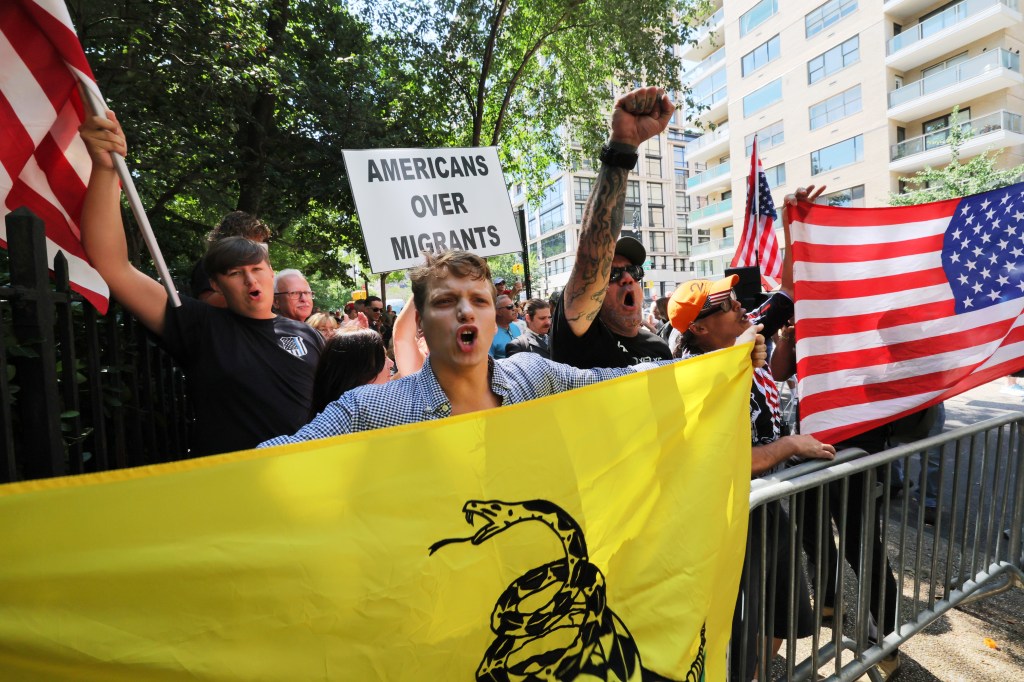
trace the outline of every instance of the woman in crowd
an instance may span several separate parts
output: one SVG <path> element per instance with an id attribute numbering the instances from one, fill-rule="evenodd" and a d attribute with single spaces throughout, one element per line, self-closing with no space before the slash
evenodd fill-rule
<path id="1" fill-rule="evenodd" d="M 318 312 L 309 317 L 306 321 L 307 324 L 317 330 L 326 341 L 332 338 L 336 333 L 340 325 L 336 319 L 330 314 L 322 312 Z"/>
<path id="2" fill-rule="evenodd" d="M 376 331 L 365 329 L 334 335 L 325 346 L 315 373 L 310 419 L 316 416 L 329 404 L 351 389 L 362 385 L 386 383 L 390 378 L 393 362 L 386 354 L 382 337 Z"/>

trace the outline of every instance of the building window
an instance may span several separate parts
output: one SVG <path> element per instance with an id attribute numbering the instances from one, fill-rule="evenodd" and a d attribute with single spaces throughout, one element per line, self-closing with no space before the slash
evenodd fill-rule
<path id="1" fill-rule="evenodd" d="M 564 253 L 566 250 L 566 236 L 564 231 L 543 239 L 541 242 L 541 257 L 546 258 Z"/>
<path id="2" fill-rule="evenodd" d="M 839 45 L 808 61 L 808 82 L 812 84 L 854 63 L 859 60 L 859 36 L 854 36 Z"/>
<path id="3" fill-rule="evenodd" d="M 830 206 L 847 207 L 865 207 L 864 194 L 864 185 L 859 185 L 850 188 L 826 194 L 819 198 L 818 203 Z"/>
<path id="4" fill-rule="evenodd" d="M 775 188 L 785 184 L 786 180 L 785 164 L 783 163 L 764 170 L 769 187 Z"/>
<path id="5" fill-rule="evenodd" d="M 658 206 L 649 206 L 649 227 L 656 228 L 665 228 L 664 219 L 664 207 Z"/>
<path id="6" fill-rule="evenodd" d="M 805 15 L 805 21 L 806 37 L 810 38 L 824 29 L 836 23 L 857 9 L 857 0 L 830 0 Z"/>
<path id="7" fill-rule="evenodd" d="M 692 236 L 687 236 L 677 235 L 677 252 L 682 255 L 689 255 L 692 248 Z"/>
<path id="8" fill-rule="evenodd" d="M 742 57 L 741 63 L 742 75 L 744 77 L 759 69 L 780 56 L 780 38 L 778 34 L 770 39 Z"/>
<path id="9" fill-rule="evenodd" d="M 542 235 L 550 232 L 564 225 L 563 205 L 560 204 L 540 214 L 540 231 Z"/>
<path id="10" fill-rule="evenodd" d="M 778 0 L 762 0 L 740 17 L 740 36 L 744 36 L 778 12 Z"/>
<path id="11" fill-rule="evenodd" d="M 859 135 L 826 147 L 811 153 L 811 176 L 858 162 L 863 160 L 863 136 Z"/>
<path id="12" fill-rule="evenodd" d="M 759 151 L 760 153 L 784 142 L 783 121 L 781 120 L 773 124 L 744 137 L 745 151 L 745 156 L 750 156 L 752 152 L 754 137 L 757 136 Z"/>
<path id="13" fill-rule="evenodd" d="M 627 181 L 627 189 L 624 208 L 624 226 L 632 226 L 634 221 L 634 213 L 640 210 L 640 181 L 632 180 Z"/>
<path id="14" fill-rule="evenodd" d="M 726 69 L 720 69 L 698 82 L 692 89 L 691 96 L 696 106 L 711 106 L 720 100 L 725 96 L 727 83 L 726 74 Z"/>
<path id="15" fill-rule="evenodd" d="M 861 93 L 861 86 L 857 85 L 843 92 L 837 94 L 809 108 L 810 129 L 813 130 L 859 112 L 862 110 Z"/>
<path id="16" fill-rule="evenodd" d="M 754 91 L 743 98 L 743 112 L 745 117 L 748 117 L 764 108 L 781 100 L 782 96 L 782 91 L 781 78 L 780 78 Z"/>
<path id="17" fill-rule="evenodd" d="M 950 134 L 951 113 L 922 123 L 922 131 L 925 138 L 924 149 L 931 149 L 946 145 Z M 962 130 L 968 133 L 971 129 L 971 111 L 969 106 L 958 111 L 957 119 Z"/>
<path id="18" fill-rule="evenodd" d="M 676 170 L 686 169 L 685 152 L 685 147 L 677 145 L 672 146 L 673 152 L 673 163 Z"/>
<path id="19" fill-rule="evenodd" d="M 582 223 L 585 206 L 585 203 L 577 202 L 575 204 L 575 223 L 580 224 Z"/>
<path id="20" fill-rule="evenodd" d="M 645 175 L 653 177 L 662 177 L 662 165 L 660 157 L 645 157 Z"/>
<path id="21" fill-rule="evenodd" d="M 594 182 L 594 178 L 584 177 L 573 177 L 573 183 L 574 199 L 577 201 L 585 201 L 589 198 Z"/>
<path id="22" fill-rule="evenodd" d="M 664 197 L 663 186 L 659 183 L 653 182 L 648 184 L 648 203 L 656 205 L 664 205 Z"/>
<path id="23" fill-rule="evenodd" d="M 653 251 L 662 252 L 666 251 L 666 241 L 665 232 L 655 231 L 650 233 L 651 247 Z"/>

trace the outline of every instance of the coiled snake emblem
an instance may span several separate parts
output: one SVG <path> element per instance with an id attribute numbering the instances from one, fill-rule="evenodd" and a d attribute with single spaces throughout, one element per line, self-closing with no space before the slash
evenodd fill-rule
<path id="1" fill-rule="evenodd" d="M 491 615 L 490 626 L 496 637 L 487 649 L 476 673 L 477 681 L 543 681 L 591 679 L 621 682 L 664 679 L 643 668 L 638 649 L 624 622 L 607 606 L 604 575 L 589 561 L 585 537 L 578 523 L 561 508 L 546 500 L 511 502 L 470 500 L 463 508 L 468 524 L 480 519 L 484 523 L 471 537 L 440 540 L 430 547 L 430 555 L 450 543 L 467 542 L 478 545 L 520 523 L 536 520 L 551 529 L 561 541 L 564 557 L 529 570 L 510 584 L 498 598 Z M 704 632 L 702 628 L 700 649 L 685 679 L 696 682 L 704 678 Z"/>

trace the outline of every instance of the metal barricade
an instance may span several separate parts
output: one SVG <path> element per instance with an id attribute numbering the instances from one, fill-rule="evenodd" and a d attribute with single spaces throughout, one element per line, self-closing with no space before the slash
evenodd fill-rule
<path id="1" fill-rule="evenodd" d="M 1013 414 L 870 455 L 861 450 L 842 450 L 833 462 L 808 462 L 753 482 L 750 498 L 751 518 L 745 574 L 730 654 L 730 679 L 855 680 L 866 673 L 874 681 L 882 680 L 876 664 L 894 654 L 900 645 L 948 611 L 973 600 L 1024 585 L 1022 531 L 1024 516 L 1024 416 Z M 925 511 L 924 495 L 932 491 L 937 502 L 934 515 Z M 779 651 L 784 663 L 770 654 L 780 644 L 774 640 L 786 640 Z M 897 471 L 900 464 L 906 475 L 900 483 Z"/>

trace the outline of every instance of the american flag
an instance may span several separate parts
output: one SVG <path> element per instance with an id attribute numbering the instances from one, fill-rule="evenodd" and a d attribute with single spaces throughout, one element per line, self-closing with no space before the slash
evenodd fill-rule
<path id="1" fill-rule="evenodd" d="M 42 219 L 46 227 L 47 258 L 50 264 L 59 249 L 67 256 L 72 286 L 104 313 L 107 308 L 108 290 L 106 284 L 89 263 L 80 242 L 79 220 L 91 163 L 77 130 L 86 112 L 75 83 L 95 89 L 95 82 L 62 0 L 3 0 L 0 4 L 0 246 L 7 248 L 6 227 L 1 220 L 11 211 L 24 205 Z"/>
<path id="2" fill-rule="evenodd" d="M 781 282 L 782 268 L 782 258 L 773 227 L 773 222 L 777 217 L 769 186 L 757 150 L 757 140 L 755 135 L 751 157 L 751 170 L 747 184 L 747 195 L 743 231 L 730 267 L 739 267 L 760 265 L 763 284 L 767 290 L 777 289 Z"/>
<path id="3" fill-rule="evenodd" d="M 1024 367 L 1024 331 L 1020 317 L 1024 306 L 1024 183 L 976 195 L 917 206 L 873 209 L 852 209 L 802 204 L 790 209 L 793 244 L 801 431 L 835 443 Z"/>

